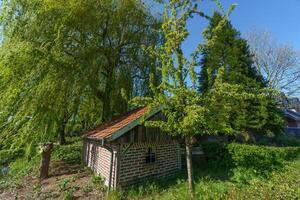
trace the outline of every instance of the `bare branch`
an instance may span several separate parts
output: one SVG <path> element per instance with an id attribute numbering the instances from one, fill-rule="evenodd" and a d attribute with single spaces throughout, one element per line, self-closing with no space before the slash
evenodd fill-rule
<path id="1" fill-rule="evenodd" d="M 254 30 L 246 34 L 246 38 L 250 46 L 251 52 L 252 50 L 254 64 L 259 73 L 265 77 L 268 83 L 268 87 L 274 89 L 278 89 L 290 95 L 300 94 L 299 88 L 300 82 L 300 67 L 299 63 L 300 59 L 299 54 L 291 45 L 285 44 L 280 44 L 271 37 L 271 34 L 265 31 L 258 30 Z"/>

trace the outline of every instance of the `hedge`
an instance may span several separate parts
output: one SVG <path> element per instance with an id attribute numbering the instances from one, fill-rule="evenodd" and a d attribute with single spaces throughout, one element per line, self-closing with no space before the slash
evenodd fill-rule
<path id="1" fill-rule="evenodd" d="M 233 176 L 238 174 L 241 176 L 251 176 L 262 177 L 266 178 L 274 171 L 284 169 L 285 165 L 287 165 L 289 161 L 296 159 L 300 154 L 300 147 L 271 147 L 252 145 L 240 144 L 234 143 L 228 144 L 216 142 L 206 142 L 202 144 L 203 149 L 208 159 L 208 166 L 210 169 L 225 170 Z"/>

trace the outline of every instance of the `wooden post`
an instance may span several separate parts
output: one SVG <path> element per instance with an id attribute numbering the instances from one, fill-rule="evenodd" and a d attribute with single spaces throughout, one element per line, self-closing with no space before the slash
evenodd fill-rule
<path id="1" fill-rule="evenodd" d="M 53 148 L 53 143 L 42 143 L 44 144 L 40 144 L 41 161 L 40 166 L 40 179 L 44 179 L 48 178 L 49 174 L 49 168 L 51 155 Z"/>
<path id="2" fill-rule="evenodd" d="M 185 140 L 186 150 L 186 159 L 187 165 L 188 181 L 188 186 L 191 193 L 192 195 L 193 191 L 193 175 L 192 158 L 192 151 L 191 153 L 192 147 L 192 137 L 190 136 L 186 136 Z"/>

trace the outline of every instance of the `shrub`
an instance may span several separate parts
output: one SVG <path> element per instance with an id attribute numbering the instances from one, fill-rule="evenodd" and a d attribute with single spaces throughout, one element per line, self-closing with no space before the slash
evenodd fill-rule
<path id="1" fill-rule="evenodd" d="M 82 137 L 78 136 L 80 137 L 74 136 L 72 137 L 66 137 L 66 140 L 68 144 L 80 143 L 82 141 Z"/>
<path id="2" fill-rule="evenodd" d="M 232 159 L 229 152 L 226 144 L 221 142 L 203 142 L 202 145 L 203 150 L 205 153 L 208 159 L 208 167 L 211 169 L 227 169 L 233 167 L 233 164 Z"/>
<path id="3" fill-rule="evenodd" d="M 81 155 L 82 150 L 82 146 L 81 143 L 73 143 L 75 144 L 67 145 L 63 145 L 56 147 L 53 153 L 53 159 L 56 160 L 60 160 L 71 163 L 79 163 L 81 162 L 81 158 L 82 154 Z"/>
<path id="4" fill-rule="evenodd" d="M 251 145 L 240 144 L 234 143 L 228 144 L 216 142 L 206 142 L 202 144 L 204 152 L 205 152 L 208 158 L 208 167 L 214 169 L 225 169 L 238 181 L 245 181 L 249 178 L 259 177 L 266 178 L 274 171 L 278 170 L 283 169 L 287 162 L 294 159 L 298 157 L 300 153 L 300 148 L 290 147 L 281 148 L 277 147 L 270 147 Z"/>
<path id="5" fill-rule="evenodd" d="M 300 139 L 298 139 L 292 136 L 284 134 L 280 134 L 272 137 L 264 136 L 259 139 L 258 142 L 259 145 L 268 145 L 286 147 L 300 147 Z"/>
<path id="6" fill-rule="evenodd" d="M 19 149 L 15 150 L 1 150 L 0 153 L 0 165 L 6 165 L 13 161 L 14 161 L 19 158 L 23 156 L 24 154 L 24 150 L 22 149 Z"/>
<path id="7" fill-rule="evenodd" d="M 274 138 L 274 142 L 279 146 L 285 146 L 285 147 L 287 146 L 300 147 L 300 139 L 298 139 L 292 136 L 284 135 L 279 135 Z"/>

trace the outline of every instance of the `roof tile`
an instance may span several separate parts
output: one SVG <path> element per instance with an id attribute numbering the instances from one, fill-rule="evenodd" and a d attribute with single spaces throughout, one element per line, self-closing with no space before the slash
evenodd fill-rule
<path id="1" fill-rule="evenodd" d="M 89 132 L 85 135 L 85 137 L 92 138 L 108 138 L 114 133 L 124 127 L 128 125 L 132 122 L 138 119 L 147 113 L 147 107 L 143 107 L 131 111 L 109 122 L 105 123 L 101 125 L 97 128 Z"/>

